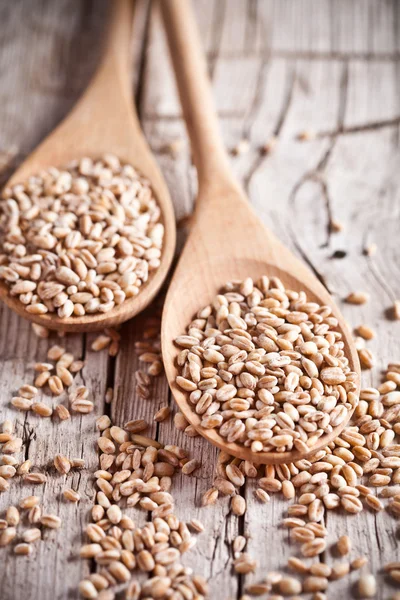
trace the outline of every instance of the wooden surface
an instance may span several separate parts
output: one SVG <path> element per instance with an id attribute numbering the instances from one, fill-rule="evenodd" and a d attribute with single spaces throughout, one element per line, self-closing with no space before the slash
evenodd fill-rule
<path id="1" fill-rule="evenodd" d="M 366 322 L 375 328 L 379 336 L 369 344 L 377 356 L 377 367 L 364 375 L 364 384 L 376 383 L 389 360 L 400 360 L 400 324 L 387 319 L 387 310 L 400 294 L 398 227 L 400 208 L 398 187 L 400 103 L 400 17 L 397 1 L 347 0 L 196 0 L 196 9 L 213 79 L 214 91 L 226 146 L 231 149 L 245 136 L 251 140 L 250 152 L 232 159 L 233 168 L 243 184 L 259 217 L 312 269 L 339 301 L 351 290 L 367 290 L 372 300 L 363 307 L 342 306 L 351 326 Z M 9 408 L 9 400 L 22 382 L 33 381 L 32 362 L 44 359 L 50 341 L 36 339 L 29 324 L 1 306 L 0 367 L 1 420 L 12 417 L 26 442 L 24 449 L 39 471 L 45 467 L 56 453 L 85 457 L 88 469 L 62 477 L 52 471 L 45 488 L 34 490 L 43 496 L 45 507 L 63 517 L 64 525 L 59 532 L 47 532 L 32 558 L 16 557 L 1 549 L 0 574 L 2 600 L 77 599 L 76 586 L 88 567 L 76 555 L 94 493 L 90 471 L 96 466 L 94 416 L 76 416 L 61 425 L 30 415 L 26 418 Z M 106 0 L 0 1 L 0 110 L 1 152 L 17 152 L 11 169 L 61 120 L 87 83 L 97 63 L 105 24 Z M 210 485 L 217 452 L 200 438 L 185 439 L 167 422 L 154 429 L 161 441 L 182 443 L 204 463 L 195 476 L 178 478 L 173 489 L 180 518 L 199 517 L 207 528 L 185 561 L 211 580 L 212 598 L 237 599 L 244 582 L 232 574 L 230 543 L 239 530 L 249 536 L 248 551 L 259 559 L 258 578 L 267 570 L 281 568 L 294 549 L 277 523 L 288 504 L 276 498 L 268 505 L 260 505 L 253 497 L 252 483 L 244 490 L 249 507 L 243 520 L 230 516 L 227 499 L 208 509 L 199 508 L 201 495 Z M 164 148 L 169 142 L 186 137 L 157 9 L 141 1 L 136 25 L 135 54 L 139 72 L 136 82 L 136 94 L 144 130 L 170 188 L 178 221 L 190 214 L 197 183 L 187 147 L 174 159 Z M 159 378 L 152 401 L 139 401 L 133 390 L 135 360 L 133 342 L 141 337 L 142 317 L 124 325 L 121 351 L 115 360 L 89 350 L 94 335 L 70 335 L 65 341 L 67 348 L 88 361 L 80 377 L 92 389 L 97 415 L 103 413 L 105 388 L 114 382 L 118 393 L 110 412 L 118 424 L 136 416 L 151 418 L 158 407 L 169 401 L 166 380 Z M 375 515 L 367 510 L 357 516 L 328 513 L 329 542 L 346 532 L 354 539 L 353 556 L 368 553 L 374 573 L 384 563 L 399 557 L 396 521 L 386 512 Z M 8 492 L 0 496 L 0 510 L 34 489 L 16 480 Z M 356 574 L 334 583 L 328 598 L 349 598 Z M 60 492 L 67 483 L 78 488 L 83 498 L 77 507 L 61 501 Z M 258 150 L 275 133 L 280 140 L 273 154 L 261 158 Z M 388 600 L 395 589 L 381 575 L 377 599 Z M 344 223 L 344 232 L 332 234 L 328 229 L 330 215 Z M 368 259 L 361 253 L 365 244 L 378 243 L 377 255 Z M 317 138 L 306 142 L 296 140 L 298 132 L 314 129 Z"/>

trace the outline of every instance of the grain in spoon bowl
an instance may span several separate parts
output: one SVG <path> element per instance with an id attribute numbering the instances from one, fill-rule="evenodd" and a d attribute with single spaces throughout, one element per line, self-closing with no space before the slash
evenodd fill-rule
<path id="1" fill-rule="evenodd" d="M 210 304 L 200 309 L 185 333 L 174 340 L 178 348 L 176 385 L 186 393 L 200 430 L 214 430 L 223 442 L 234 443 L 249 449 L 254 453 L 284 453 L 295 451 L 308 454 L 322 438 L 347 421 L 358 402 L 358 375 L 350 368 L 338 322 L 331 308 L 308 300 L 305 292 L 286 289 L 279 278 L 263 276 L 256 283 L 249 277 L 244 280 L 229 282 Z"/>
<path id="2" fill-rule="evenodd" d="M 54 313 L 61 319 L 108 312 L 139 293 L 141 287 L 160 265 L 164 233 L 160 209 L 152 191 L 149 181 L 137 172 L 132 165 L 123 163 L 114 155 L 108 154 L 97 160 L 87 157 L 72 162 L 64 169 L 52 167 L 31 177 L 24 182 L 4 189 L 0 202 L 0 279 L 9 287 L 9 294 L 18 298 L 28 313 L 39 315 Z"/>

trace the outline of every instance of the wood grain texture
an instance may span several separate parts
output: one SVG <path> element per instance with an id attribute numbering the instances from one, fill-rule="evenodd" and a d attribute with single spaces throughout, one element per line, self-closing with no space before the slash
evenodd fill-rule
<path id="1" fill-rule="evenodd" d="M 341 306 L 352 327 L 366 321 L 379 333 L 369 344 L 378 358 L 375 370 L 364 374 L 364 384 L 377 383 L 388 360 L 399 360 L 400 323 L 387 320 L 385 312 L 400 295 L 398 229 L 400 202 L 398 189 L 400 104 L 398 86 L 400 62 L 400 16 L 396 0 L 300 0 L 196 0 L 196 10 L 213 77 L 214 92 L 226 147 L 231 148 L 245 135 L 252 141 L 249 153 L 232 159 L 233 168 L 242 182 L 259 217 L 293 251 L 310 265 L 339 301 L 350 291 L 360 289 L 371 293 L 371 301 L 362 307 Z M 0 63 L 3 80 L 0 92 L 1 152 L 17 146 L 19 161 L 61 120 L 86 85 L 98 61 L 107 5 L 104 0 L 14 1 L 0 1 Z M 88 566 L 75 558 L 93 493 L 90 469 L 96 462 L 93 417 L 75 417 L 59 427 L 48 421 L 11 412 L 9 401 L 21 382 L 32 380 L 32 361 L 44 358 L 50 342 L 33 337 L 28 324 L 1 307 L 0 363 L 1 419 L 11 416 L 30 441 L 28 451 L 39 469 L 49 462 L 54 452 L 85 454 L 89 469 L 81 474 L 69 474 L 67 480 L 83 495 L 79 509 L 58 499 L 66 481 L 52 471 L 43 492 L 46 507 L 65 518 L 62 530 L 48 534 L 31 558 L 16 558 L 1 549 L 1 600 L 47 600 L 77 598 L 76 585 Z M 208 509 L 199 508 L 202 493 L 210 486 L 217 452 L 200 438 L 185 439 L 166 422 L 154 430 L 161 439 L 184 445 L 204 462 L 202 470 L 176 481 L 177 513 L 187 518 L 198 516 L 207 527 L 185 562 L 211 579 L 212 599 L 237 600 L 246 583 L 232 574 L 230 542 L 239 530 L 249 537 L 248 550 L 260 560 L 256 580 L 268 570 L 280 568 L 297 549 L 290 546 L 287 533 L 276 526 L 288 503 L 274 497 L 269 505 L 260 505 L 253 495 L 254 483 L 246 483 L 247 512 L 243 520 L 231 517 L 227 499 Z M 167 142 L 186 137 L 160 20 L 154 9 L 149 17 L 147 2 L 140 2 L 140 30 L 135 37 L 139 73 L 136 90 L 143 127 L 171 191 L 178 220 L 190 213 L 197 185 L 187 145 L 176 159 L 164 150 Z M 131 384 L 137 363 L 133 356 L 133 343 L 141 336 L 142 317 L 123 327 L 122 350 L 115 361 L 89 351 L 93 336 L 72 336 L 64 343 L 88 361 L 81 377 L 95 392 L 96 414 L 103 412 L 104 388 L 115 380 L 118 393 L 111 412 L 119 424 L 137 415 L 151 417 L 158 406 L 171 402 L 164 379 L 157 382 L 155 401 L 138 402 Z M 375 515 L 367 511 L 356 517 L 330 513 L 327 520 L 331 544 L 346 530 L 354 540 L 352 556 L 367 553 L 375 573 L 384 561 L 399 559 L 396 521 L 386 513 Z M 0 511 L 32 489 L 15 481 L 9 493 L 0 495 Z M 348 598 L 357 574 L 334 583 L 329 598 Z M 280 139 L 274 153 L 261 158 L 257 148 L 276 132 Z M 380 575 L 377 599 L 388 600 L 396 589 Z M 327 226 L 331 215 L 345 223 L 343 233 L 330 234 Z M 318 136 L 310 142 L 297 142 L 296 135 L 304 129 L 314 129 Z M 376 241 L 378 253 L 370 259 L 362 255 L 364 245 Z M 327 560 L 339 560 L 327 552 Z M 135 520 L 145 518 L 135 511 Z"/>

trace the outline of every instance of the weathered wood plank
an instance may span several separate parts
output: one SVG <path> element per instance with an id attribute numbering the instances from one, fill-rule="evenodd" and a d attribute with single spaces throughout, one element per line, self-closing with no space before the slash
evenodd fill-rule
<path id="1" fill-rule="evenodd" d="M 48 480 L 44 486 L 25 483 L 18 479 L 11 481 L 10 490 L 1 497 L 2 512 L 8 505 L 17 505 L 23 497 L 33 494 L 39 495 L 44 512 L 56 514 L 63 520 L 61 531 L 44 531 L 43 540 L 35 544 L 35 552 L 24 562 L 23 557 L 15 557 L 9 549 L 3 551 L 2 569 L 7 576 L 2 579 L 2 597 L 7 599 L 17 598 L 16 590 L 24 590 L 24 597 L 34 600 L 39 595 L 44 598 L 66 598 L 88 567 L 76 557 L 83 528 L 93 501 L 93 470 L 97 468 L 96 434 L 93 426 L 94 418 L 103 412 L 106 379 L 98 377 L 98 372 L 107 371 L 107 355 L 95 355 L 81 336 L 69 336 L 66 340 L 51 339 L 38 341 L 29 324 L 20 322 L 9 314 L 9 309 L 1 308 L 1 321 L 3 330 L 7 330 L 7 321 L 11 322 L 7 337 L 2 338 L 1 389 L 2 404 L 1 419 L 9 418 L 15 425 L 17 433 L 23 437 L 24 445 L 21 461 L 28 458 L 32 461 L 32 472 L 48 472 Z M 19 413 L 8 404 L 22 383 L 32 383 L 34 378 L 33 363 L 39 359 L 46 360 L 47 349 L 53 343 L 62 343 L 77 359 L 85 356 L 86 364 L 81 374 L 77 375 L 74 385 L 85 384 L 90 389 L 95 405 L 92 415 L 72 415 L 70 420 L 62 422 L 41 418 L 33 414 Z M 59 475 L 52 466 L 53 458 L 59 453 L 71 458 L 84 458 L 86 467 L 81 470 L 73 470 L 66 476 Z M 77 505 L 66 502 L 61 495 L 65 487 L 71 487 L 80 493 L 82 501 Z M 45 391 L 39 395 L 39 399 L 51 406 L 61 403 L 68 405 L 67 394 L 54 399 Z M 18 345 L 9 347 L 6 340 L 19 339 Z M 61 576 L 67 563 L 70 574 L 68 579 Z M 22 527 L 18 528 L 19 537 L 27 526 L 25 519 Z"/>
<path id="2" fill-rule="evenodd" d="M 32 471 L 48 472 L 48 480 L 44 486 L 28 485 L 16 480 L 12 482 L 9 492 L 2 494 L 0 500 L 1 514 L 9 504 L 17 505 L 23 497 L 33 493 L 43 498 L 42 507 L 47 512 L 57 514 L 63 520 L 60 531 L 44 531 L 43 540 L 35 544 L 35 551 L 30 558 L 13 556 L 11 549 L 2 549 L 1 572 L 1 596 L 3 600 L 66 598 L 76 597 L 79 580 L 89 572 L 89 564 L 80 560 L 78 554 L 84 528 L 88 522 L 94 496 L 93 473 L 98 467 L 95 420 L 106 409 L 104 401 L 111 361 L 106 352 L 95 353 L 90 349 L 94 336 L 75 335 L 60 339 L 54 336 L 47 340 L 39 340 L 33 333 L 29 323 L 16 318 L 6 307 L 1 306 L 0 318 L 2 334 L 0 338 L 1 400 L 0 422 L 7 418 L 16 422 L 16 430 L 24 439 L 23 457 L 32 459 Z M 106 2 L 100 2 L 95 5 L 84 1 L 77 4 L 66 1 L 55 5 L 49 2 L 41 3 L 41 20 L 38 16 L 38 3 L 27 6 L 21 2 L 1 7 L 3 17 L 0 42 L 5 51 L 1 53 L 2 70 L 9 85 L 2 88 L 1 99 L 3 108 L 1 112 L 2 150 L 6 151 L 16 144 L 21 159 L 62 118 L 84 88 L 95 67 L 101 48 L 101 33 L 105 26 Z M 85 384 L 90 390 L 96 408 L 91 415 L 73 415 L 70 420 L 60 423 L 56 420 L 42 419 L 32 414 L 19 413 L 8 404 L 22 383 L 32 383 L 34 378 L 33 363 L 46 358 L 47 350 L 54 342 L 63 345 L 78 358 L 84 358 L 86 363 L 82 372 L 76 376 L 74 385 Z M 56 453 L 85 459 L 85 469 L 73 470 L 66 476 L 59 475 L 51 464 Z M 141 41 L 143 37 L 147 4 L 140 1 L 137 15 L 136 60 L 140 59 Z M 61 491 L 69 486 L 81 493 L 81 500 L 77 505 L 64 501 Z M 67 394 L 55 399 L 41 393 L 46 403 L 54 406 L 60 402 L 68 405 Z M 20 536 L 27 524 L 17 530 Z"/>
<path id="3" fill-rule="evenodd" d="M 385 309 L 399 293 L 399 286 L 393 275 L 394 263 L 387 258 L 393 245 L 387 235 L 382 235 L 386 224 L 390 232 L 388 202 L 397 213 L 398 197 L 391 184 L 397 171 L 395 128 L 380 132 L 373 128 L 369 131 L 332 140 L 329 145 L 323 145 L 319 140 L 304 144 L 292 140 L 295 133 L 320 118 L 326 127 L 330 121 L 334 131 L 339 129 L 340 118 L 345 124 L 353 121 L 369 123 L 395 114 L 395 94 L 392 88 L 392 79 L 387 70 L 395 67 L 351 61 L 345 78 L 340 77 L 341 65 L 336 65 L 339 77 L 332 77 L 331 64 L 325 66 L 327 76 L 323 86 L 316 84 L 316 72 L 311 65 L 302 61 L 308 91 L 303 102 L 312 106 L 309 117 L 302 106 L 299 90 L 295 88 L 276 156 L 271 155 L 257 173 L 257 183 L 249 186 L 256 203 L 259 196 L 275 184 L 274 194 L 280 201 L 273 214 L 279 222 L 288 222 L 289 227 L 284 227 L 289 239 L 324 279 L 330 289 L 341 300 L 351 289 L 365 289 L 371 293 L 371 302 L 360 310 L 344 304 L 343 308 L 353 326 L 366 321 L 377 328 L 380 337 L 370 345 L 378 354 L 377 367 L 374 373 L 364 375 L 365 385 L 379 382 L 380 369 L 385 368 L 389 359 L 397 359 L 398 347 L 392 323 L 382 317 Z M 369 555 L 371 571 L 377 573 L 383 563 L 398 557 L 395 539 L 396 524 L 394 519 L 386 513 L 375 515 L 365 510 L 360 516 L 353 518 L 335 513 L 328 513 L 329 547 L 346 531 L 353 540 L 352 557 L 363 554 Z M 349 597 L 358 576 L 354 575 L 334 584 L 333 597 Z M 344 223 L 344 233 L 328 236 L 329 215 L 333 215 Z M 376 241 L 379 247 L 377 258 L 367 258 L 361 254 L 367 242 Z M 393 587 L 379 586 L 377 598 L 387 598 Z M 346 250 L 347 256 L 341 260 L 332 260 L 333 251 Z M 331 97 L 329 104 L 330 119 L 324 112 L 328 103 L 322 101 L 324 94 Z M 273 166 L 288 164 L 283 177 Z M 256 509 L 248 514 L 256 520 Z M 327 561 L 332 562 L 331 555 L 327 552 Z M 315 182 L 315 170 L 318 176 Z"/>

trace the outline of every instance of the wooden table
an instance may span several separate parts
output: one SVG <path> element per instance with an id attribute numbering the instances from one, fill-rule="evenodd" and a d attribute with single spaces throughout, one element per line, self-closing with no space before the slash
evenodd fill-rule
<path id="1" fill-rule="evenodd" d="M 365 322 L 374 327 L 378 335 L 369 345 L 377 356 L 376 369 L 364 374 L 364 384 L 377 383 L 389 360 L 399 360 L 400 324 L 387 319 L 387 310 L 400 295 L 399 236 L 400 14 L 396 0 L 195 0 L 203 40 L 207 50 L 217 106 L 226 146 L 233 149 L 244 137 L 250 141 L 249 151 L 231 160 L 260 218 L 308 264 L 338 300 L 354 289 L 371 293 L 371 301 L 363 307 L 342 306 L 352 326 Z M 140 400 L 134 393 L 134 372 L 138 365 L 133 343 L 142 337 L 143 316 L 123 326 L 121 349 L 116 358 L 90 350 L 94 335 L 71 335 L 62 342 L 78 357 L 83 357 L 87 364 L 79 377 L 91 390 L 96 406 L 94 415 L 75 417 L 61 424 L 12 411 L 8 402 L 21 384 L 33 380 L 32 362 L 44 359 L 51 341 L 37 339 L 28 323 L 1 306 L 0 371 L 1 420 L 11 418 L 25 441 L 24 452 L 38 470 L 45 470 L 56 453 L 85 458 L 86 469 L 62 477 L 50 468 L 48 481 L 42 489 L 14 480 L 9 491 L 0 495 L 0 510 L 33 492 L 40 493 L 47 510 L 58 513 L 64 521 L 61 531 L 46 533 L 30 558 L 13 556 L 8 550 L 0 550 L 0 596 L 2 600 L 41 600 L 77 598 L 76 586 L 90 566 L 76 557 L 94 494 L 92 472 L 97 468 L 95 417 L 108 410 L 117 425 L 138 416 L 151 420 L 158 407 L 172 402 L 164 377 L 158 378 L 151 401 Z M 30 0 L 0 1 L 0 144 L 4 182 L 11 170 L 62 118 L 82 92 L 97 63 L 106 19 L 106 0 Z M 210 485 L 217 452 L 200 438 L 184 438 L 168 421 L 151 431 L 163 442 L 182 444 L 204 464 L 193 477 L 178 477 L 174 486 L 178 516 L 201 519 L 207 528 L 185 561 L 210 580 L 213 598 L 238 599 L 245 583 L 231 572 L 231 542 L 239 532 L 249 536 L 248 549 L 260 562 L 256 581 L 268 570 L 282 568 L 295 549 L 278 524 L 288 504 L 275 496 L 269 505 L 261 505 L 253 497 L 253 484 L 246 484 L 247 514 L 239 519 L 230 515 L 227 499 L 208 509 L 200 508 L 201 495 Z M 144 130 L 168 183 L 175 206 L 178 223 L 191 212 L 197 185 L 157 7 L 139 0 L 135 28 L 135 90 Z M 348 531 L 355 546 L 352 557 L 366 553 L 375 574 L 383 563 L 399 558 L 396 520 L 385 511 L 375 514 L 367 510 L 355 517 L 330 512 L 327 519 L 330 543 Z M 349 598 L 357 574 L 336 582 L 328 598 Z M 67 504 L 60 496 L 65 485 L 73 486 L 83 497 L 78 505 Z M 377 598 L 387 600 L 395 589 L 381 576 Z M 274 152 L 264 156 L 258 150 L 273 136 L 280 138 Z M 186 140 L 183 150 L 174 158 L 165 146 L 178 139 Z M 105 389 L 114 384 L 116 397 L 110 409 L 104 405 Z M 343 223 L 343 231 L 333 234 L 328 226 L 332 217 Z M 375 257 L 363 256 L 363 249 L 374 241 L 378 247 Z M 300 141 L 297 134 L 307 132 L 311 140 Z M 334 560 L 329 551 L 325 561 Z"/>

